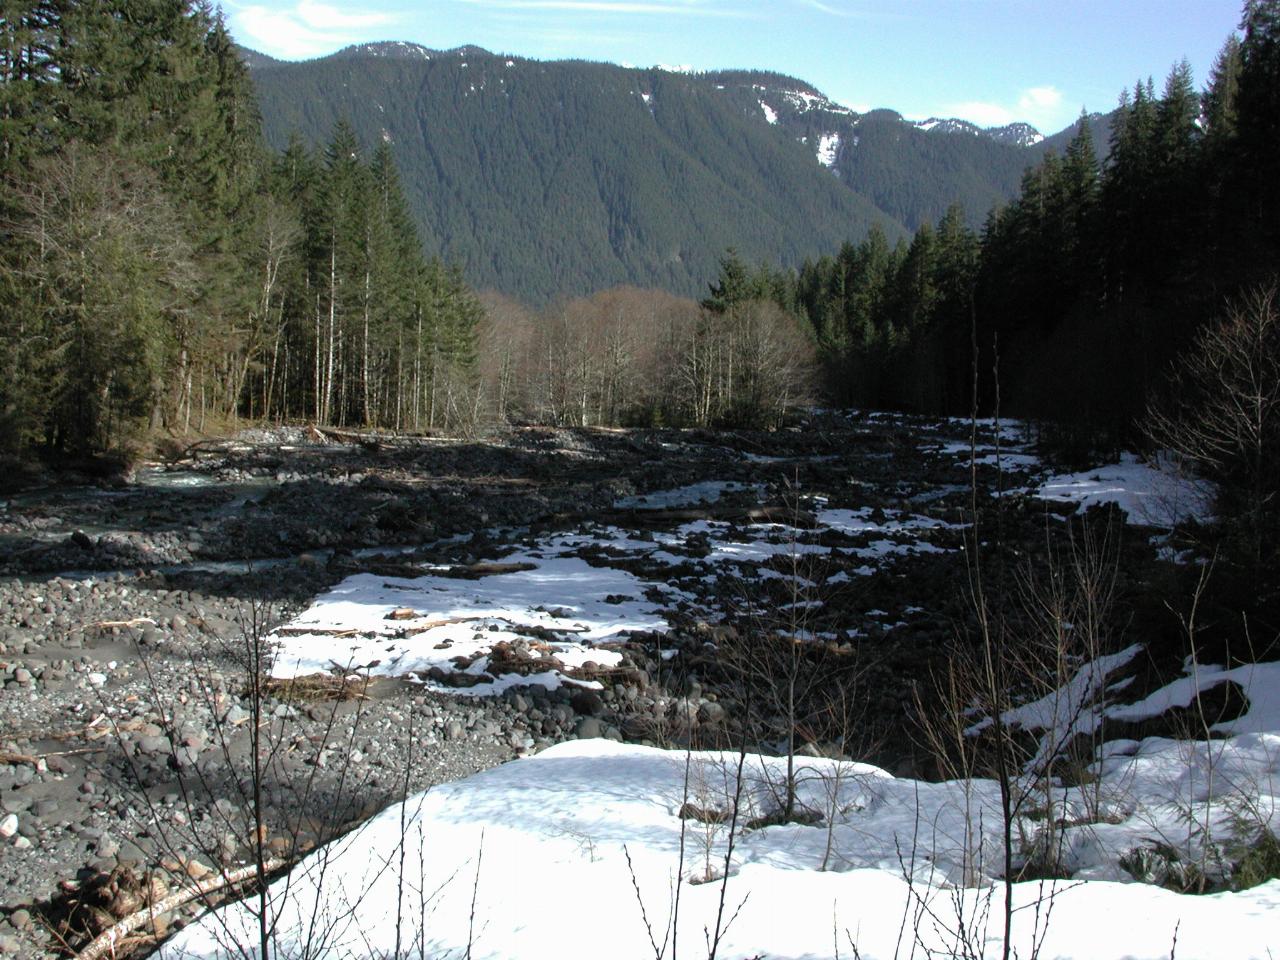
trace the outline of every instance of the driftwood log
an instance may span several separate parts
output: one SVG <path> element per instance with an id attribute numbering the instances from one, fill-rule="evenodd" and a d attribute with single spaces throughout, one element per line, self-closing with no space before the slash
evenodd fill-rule
<path id="1" fill-rule="evenodd" d="M 616 511 L 601 515 L 600 519 L 607 523 L 632 524 L 639 522 L 662 523 L 683 523 L 707 520 L 755 523 L 771 523 L 807 529 L 818 527 L 817 518 L 809 511 L 781 506 L 713 506 L 681 508 L 640 508 Z"/>
<path id="2" fill-rule="evenodd" d="M 178 908 L 191 901 L 228 887 L 235 886 L 258 877 L 260 867 L 256 864 L 251 864 L 236 870 L 211 877 L 150 904 L 118 922 L 100 934 L 77 954 L 77 960 L 95 960 L 114 955 L 117 946 L 129 935 L 153 922 L 155 918 Z M 274 872 L 284 865 L 284 860 L 270 859 L 262 864 L 261 871 L 264 875 Z"/>

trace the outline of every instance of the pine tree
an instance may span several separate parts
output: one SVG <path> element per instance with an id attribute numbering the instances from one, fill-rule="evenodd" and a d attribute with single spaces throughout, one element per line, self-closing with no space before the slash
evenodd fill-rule
<path id="1" fill-rule="evenodd" d="M 1211 145 L 1214 156 L 1221 157 L 1227 147 L 1235 138 L 1238 128 L 1238 109 L 1237 102 L 1242 64 L 1242 49 L 1239 37 L 1233 33 L 1224 44 L 1217 56 L 1211 70 L 1208 87 L 1202 97 L 1202 120 L 1206 141 Z"/>
<path id="2" fill-rule="evenodd" d="M 43 148 L 41 141 L 48 127 L 46 90 L 54 75 L 50 55 L 52 13 L 48 0 L 3 0 L 0 4 L 0 177 L 15 174 Z"/>
<path id="3" fill-rule="evenodd" d="M 1157 161 L 1166 171 L 1175 175 L 1189 168 L 1199 136 L 1197 122 L 1200 112 L 1200 102 L 1194 90 L 1190 64 L 1184 59 L 1173 67 L 1166 81 L 1162 97 L 1156 107 L 1154 134 Z"/>
<path id="4" fill-rule="evenodd" d="M 934 231 L 931 225 L 923 224 L 916 232 L 909 246 L 896 258 L 899 264 L 894 277 L 892 294 L 894 325 L 905 335 L 921 329 L 931 320 L 937 294 L 934 284 L 936 269 L 936 244 Z"/>
<path id="5" fill-rule="evenodd" d="M 1241 64 L 1236 102 L 1239 129 L 1235 187 L 1237 203 L 1244 221 L 1241 225 L 1252 241 L 1252 250 L 1246 254 L 1259 270 L 1274 269 L 1275 258 L 1280 251 L 1280 0 L 1248 0 L 1242 24 Z"/>
<path id="6" fill-rule="evenodd" d="M 418 335 L 414 321 L 414 287 L 423 268 L 421 248 L 404 200 L 390 147 L 384 140 L 374 151 L 369 168 L 371 205 L 366 222 L 365 245 L 365 285 L 362 298 L 364 350 L 363 366 L 365 421 L 369 424 L 385 419 L 382 411 L 392 410 L 392 420 L 399 420 L 405 403 L 399 392 L 403 384 L 403 373 L 396 377 L 395 397 L 384 385 L 372 382 L 372 366 L 393 364 L 403 372 L 406 347 L 415 343 Z"/>
<path id="7" fill-rule="evenodd" d="M 754 291 L 749 269 L 735 248 L 729 248 L 720 260 L 719 277 L 710 286 L 709 296 L 702 301 L 702 307 L 716 313 L 726 313 L 752 299 Z"/>
<path id="8" fill-rule="evenodd" d="M 325 423 L 346 423 L 351 415 L 357 378 L 352 376 L 353 353 L 359 359 L 358 346 L 360 338 L 354 328 L 361 316 L 365 227 L 369 195 L 367 170 L 361 161 L 359 144 L 348 121 L 340 120 L 325 153 L 320 219 L 321 234 L 318 239 L 323 253 L 318 284 L 323 302 L 317 314 L 317 419 Z"/>

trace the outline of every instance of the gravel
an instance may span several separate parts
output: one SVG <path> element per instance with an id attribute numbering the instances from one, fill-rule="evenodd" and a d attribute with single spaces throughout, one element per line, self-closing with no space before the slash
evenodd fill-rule
<path id="1" fill-rule="evenodd" d="M 460 778 L 572 736 L 666 743 L 701 732 L 708 743 L 739 727 L 731 701 L 702 686 L 693 669 L 665 659 L 641 637 L 626 651 L 638 675 L 603 691 L 516 689 L 491 699 L 451 698 L 399 680 L 379 680 L 353 699 L 335 700 L 270 691 L 258 702 L 251 696 L 255 639 L 380 550 L 420 561 L 467 563 L 499 555 L 515 539 L 608 512 L 617 498 L 714 479 L 779 490 L 795 480 L 874 503 L 891 487 L 893 504 L 956 478 L 955 471 L 919 457 L 915 477 L 880 454 L 917 448 L 881 429 L 859 433 L 860 480 L 835 456 L 850 448 L 849 427 L 832 424 L 765 435 L 656 431 L 627 433 L 524 428 L 478 443 L 427 441 L 350 445 L 316 444 L 295 428 L 248 432 L 179 463 L 148 467 L 98 487 L 60 477 L 0 502 L 0 951 L 21 958 L 54 954 L 57 945 L 33 915 L 69 881 L 95 873 L 165 867 L 173 880 L 244 862 L 252 853 L 251 732 L 257 724 L 273 758 L 262 775 L 268 848 L 285 855 L 366 818 L 407 791 Z M 706 624 L 677 611 L 663 653 L 675 646 L 695 666 L 712 634 Z M 893 609 L 888 587 L 868 579 L 865 605 Z M 951 593 L 945 577 L 922 577 L 925 589 Z M 911 598 L 921 608 L 946 609 L 927 595 Z"/>

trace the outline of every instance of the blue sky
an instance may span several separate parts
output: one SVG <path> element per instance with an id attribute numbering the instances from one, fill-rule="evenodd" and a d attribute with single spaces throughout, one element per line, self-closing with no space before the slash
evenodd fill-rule
<path id="1" fill-rule="evenodd" d="M 322 56 L 353 42 L 407 40 L 442 49 L 467 44 L 538 59 L 581 58 L 644 66 L 659 64 L 706 69 L 749 67 L 775 70 L 805 79 L 834 99 L 858 110 L 889 106 L 910 117 L 959 116 L 987 126 L 1025 119 L 1048 133 L 1069 125 L 1082 109 L 1110 110 L 1122 89 L 1151 74 L 1159 88 L 1172 63 L 1186 56 L 1202 86 L 1219 47 L 1240 20 L 1241 0 L 420 0 L 374 0 L 261 2 L 224 0 L 231 30 L 241 44 L 287 60 Z"/>

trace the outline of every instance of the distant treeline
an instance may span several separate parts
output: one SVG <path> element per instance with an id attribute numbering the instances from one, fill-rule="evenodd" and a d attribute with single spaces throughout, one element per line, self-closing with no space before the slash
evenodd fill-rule
<path id="1" fill-rule="evenodd" d="M 149 429 L 213 429 L 238 416 L 309 419 L 334 424 L 421 428 L 471 416 L 479 303 L 454 271 L 424 255 L 386 145 L 367 153 L 341 123 L 321 156 L 295 144 L 279 156 L 264 149 L 251 82 L 218 14 L 185 0 L 120 0 L 52 4 L 32 1 L 8 4 L 0 26 L 0 450 L 34 449 L 77 456 L 124 448 Z"/>
<path id="2" fill-rule="evenodd" d="M 1228 302 L 1250 288 L 1273 281 L 1280 268 L 1280 1 L 1252 0 L 1246 6 L 1241 36 L 1226 40 L 1205 89 L 1198 95 L 1187 63 L 1174 66 L 1159 96 L 1149 79 L 1122 94 L 1103 165 L 1085 118 L 1063 156 L 1050 155 L 1025 174 L 1018 198 L 990 213 L 980 233 L 969 231 L 959 207 L 892 249 L 878 230 L 793 274 L 761 266 L 751 282 L 783 308 L 806 321 L 818 342 L 836 400 L 865 406 L 963 414 L 971 408 L 976 363 L 980 405 L 1054 423 L 1066 438 L 1125 437 L 1163 388 L 1171 364 L 1206 322 L 1222 314 Z"/>
<path id="3" fill-rule="evenodd" d="M 1232 299 L 1280 270 L 1280 0 L 1253 0 L 1246 8 L 1241 37 L 1228 39 L 1200 95 L 1185 63 L 1174 66 L 1159 97 L 1149 79 L 1123 95 L 1102 163 L 1086 118 L 1062 156 L 1050 154 L 1023 177 L 1020 194 L 973 231 L 959 206 L 893 247 L 880 229 L 796 271 L 749 265 L 730 249 L 703 303 L 625 287 L 533 312 L 495 295 L 476 297 L 455 269 L 424 253 L 386 141 L 369 150 L 341 120 L 319 153 L 294 140 L 278 155 L 265 148 L 249 75 L 218 14 L 185 0 L 9 4 L 0 26 L 0 450 L 81 455 L 128 447 L 149 432 L 219 429 L 241 417 L 413 430 L 464 428 L 493 419 L 534 419 L 570 424 L 778 424 L 789 405 L 811 399 L 930 412 L 967 413 L 976 394 L 981 406 L 1055 423 L 1068 439 L 1123 438 L 1163 388 L 1170 364 Z"/>
<path id="4" fill-rule="evenodd" d="M 490 415 L 501 420 L 525 420 L 576 426 L 619 425 L 652 426 L 777 426 L 792 407 L 813 400 L 817 367 L 812 339 L 799 321 L 773 303 L 733 284 L 744 279 L 739 260 L 731 259 L 710 297 L 701 304 L 660 291 L 618 288 L 534 312 L 515 301 L 496 294 L 485 295 L 487 310 L 480 342 L 482 388 Z"/>

